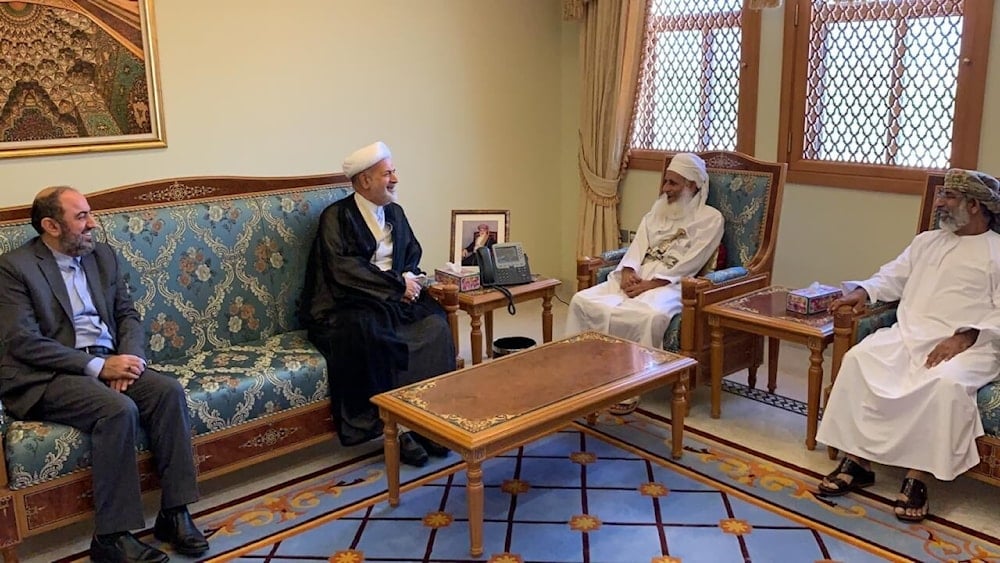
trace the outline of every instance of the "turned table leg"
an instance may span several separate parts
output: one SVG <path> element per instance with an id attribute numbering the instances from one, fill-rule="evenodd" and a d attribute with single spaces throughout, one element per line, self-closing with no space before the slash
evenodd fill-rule
<path id="1" fill-rule="evenodd" d="M 484 490 L 482 480 L 482 471 L 481 462 L 466 459 L 467 469 L 467 494 L 469 518 L 470 544 L 470 553 L 474 558 L 483 554 L 483 532 Z"/>
<path id="2" fill-rule="evenodd" d="M 386 468 L 386 475 L 388 487 L 388 499 L 389 505 L 394 507 L 399 505 L 400 499 L 400 480 L 398 428 L 394 418 L 388 415 L 383 411 L 382 416 L 384 423 L 384 452 Z"/>
<path id="3" fill-rule="evenodd" d="M 822 362 L 825 344 L 821 338 L 809 338 L 808 345 L 810 352 L 810 364 L 808 374 L 807 405 L 807 428 L 806 443 L 807 449 L 812 450 L 816 448 L 816 438 L 820 398 L 822 388 L 823 372 Z"/>
<path id="4" fill-rule="evenodd" d="M 719 318 L 714 315 L 710 315 L 708 321 L 711 328 L 711 408 L 710 414 L 712 418 L 719 418 L 721 415 L 721 384 L 723 369 L 723 330 Z"/>

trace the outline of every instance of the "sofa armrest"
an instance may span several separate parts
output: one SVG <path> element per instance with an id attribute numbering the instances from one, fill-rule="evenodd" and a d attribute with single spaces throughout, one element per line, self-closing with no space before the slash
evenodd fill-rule
<path id="1" fill-rule="evenodd" d="M 459 369 L 464 367 L 464 360 L 459 353 L 459 336 L 457 314 L 459 307 L 458 295 L 459 289 L 458 285 L 439 283 L 434 282 L 428 285 L 427 290 L 431 296 L 442 306 L 446 313 L 447 319 L 451 332 L 454 348 L 456 352 L 456 362 Z"/>
<path id="2" fill-rule="evenodd" d="M 869 335 L 881 328 L 892 326 L 896 321 L 898 301 L 868 303 L 861 311 L 855 312 L 852 307 L 845 305 L 840 306 L 834 313 L 834 337 L 831 376 L 831 387 L 837 376 L 843 357 L 850 348 Z"/>
<path id="3" fill-rule="evenodd" d="M 702 277 L 712 282 L 713 284 L 718 285 L 747 276 L 749 272 L 747 269 L 741 266 L 735 266 L 707 273 L 700 277 Z"/>
<path id="4" fill-rule="evenodd" d="M 705 306 L 743 295 L 767 287 L 770 283 L 770 273 L 747 274 L 745 269 L 738 267 L 715 272 L 720 280 L 717 284 L 711 276 L 683 278 L 681 282 L 682 300 L 681 336 L 680 341 L 681 353 L 689 357 L 698 357 L 698 353 L 707 343 L 707 318 L 700 312 Z M 743 270 L 743 274 L 739 275 L 739 270 Z"/>
<path id="5" fill-rule="evenodd" d="M 596 257 L 585 256 L 577 258 L 577 292 L 593 286 L 605 280 L 597 278 L 601 270 L 606 268 L 610 270 L 618 264 L 624 256 L 629 247 L 622 247 L 607 251 Z"/>

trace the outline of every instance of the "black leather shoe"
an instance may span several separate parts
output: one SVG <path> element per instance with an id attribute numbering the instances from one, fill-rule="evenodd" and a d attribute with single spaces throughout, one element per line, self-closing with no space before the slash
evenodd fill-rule
<path id="1" fill-rule="evenodd" d="M 105 537 L 93 536 L 91 544 L 90 553 L 91 561 L 95 563 L 164 563 L 170 560 L 167 554 L 141 541 L 130 533 L 126 532 L 113 539 Z"/>
<path id="2" fill-rule="evenodd" d="M 418 444 L 422 446 L 429 455 L 439 457 L 446 457 L 450 451 L 448 448 L 426 437 L 415 432 L 411 432 L 414 439 Z"/>
<path id="3" fill-rule="evenodd" d="M 424 447 L 415 441 L 412 432 L 407 432 L 400 435 L 399 439 L 400 447 L 400 460 L 405 464 L 417 467 L 422 467 L 427 464 L 429 459 L 428 454 Z"/>
<path id="4" fill-rule="evenodd" d="M 190 556 L 197 556 L 207 551 L 209 547 L 208 541 L 194 523 L 187 509 L 183 508 L 166 512 L 161 510 L 157 516 L 154 528 L 154 535 L 157 539 L 170 544 L 180 554 Z"/>

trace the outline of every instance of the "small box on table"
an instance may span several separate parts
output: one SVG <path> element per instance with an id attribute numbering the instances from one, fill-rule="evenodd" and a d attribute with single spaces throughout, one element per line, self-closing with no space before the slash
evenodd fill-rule
<path id="1" fill-rule="evenodd" d="M 815 284 L 805 288 L 793 290 L 789 290 L 786 300 L 786 309 L 792 312 L 809 315 L 827 311 L 831 302 L 843 294 L 840 288 L 819 284 Z"/>
<path id="2" fill-rule="evenodd" d="M 435 269 L 435 280 L 440 283 L 450 284 L 458 286 L 460 292 L 465 292 L 480 289 L 481 285 L 480 278 L 480 271 L 476 268 L 467 268 L 463 267 L 460 273 L 439 269 Z"/>

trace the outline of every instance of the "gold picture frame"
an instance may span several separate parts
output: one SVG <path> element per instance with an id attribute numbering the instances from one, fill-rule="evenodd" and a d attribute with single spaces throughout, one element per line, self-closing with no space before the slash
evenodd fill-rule
<path id="1" fill-rule="evenodd" d="M 16 2 L 0 0 L 0 158 L 39 156 L 74 153 L 166 147 L 166 138 L 163 123 L 152 0 L 97 0 L 53 2 Z"/>
<path id="2" fill-rule="evenodd" d="M 476 266 L 475 258 L 470 248 L 474 248 L 476 243 L 476 234 L 480 225 L 486 225 L 488 230 L 487 246 L 497 243 L 504 243 L 509 241 L 509 226 L 510 210 L 452 210 L 451 231 L 451 250 L 449 254 L 451 262 L 466 266 Z"/>

